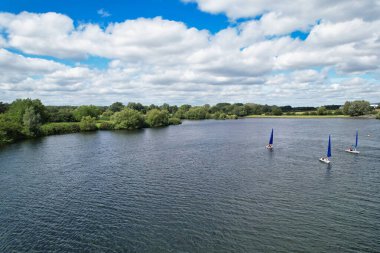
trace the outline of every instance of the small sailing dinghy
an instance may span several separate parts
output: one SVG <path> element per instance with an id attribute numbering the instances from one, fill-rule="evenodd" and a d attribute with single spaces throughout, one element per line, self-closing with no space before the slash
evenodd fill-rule
<path id="1" fill-rule="evenodd" d="M 323 157 L 318 160 L 322 162 L 328 164 L 330 163 L 329 157 L 330 158 L 331 156 L 331 136 L 329 135 L 328 147 L 326 157 Z"/>
<path id="2" fill-rule="evenodd" d="M 345 150 L 347 152 L 355 154 L 359 154 L 361 152 L 357 150 L 358 142 L 358 129 L 356 132 L 356 140 L 355 145 L 351 146 L 350 148 Z"/>
<path id="3" fill-rule="evenodd" d="M 272 150 L 273 148 L 273 127 L 271 133 L 269 143 L 270 144 L 266 145 L 266 147 L 267 149 Z"/>

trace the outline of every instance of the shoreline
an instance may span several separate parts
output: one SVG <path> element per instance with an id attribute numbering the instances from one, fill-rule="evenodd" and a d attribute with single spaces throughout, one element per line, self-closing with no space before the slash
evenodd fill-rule
<path id="1" fill-rule="evenodd" d="M 249 115 L 244 117 L 245 118 L 280 118 L 299 119 L 332 119 L 336 118 L 341 119 L 375 119 L 375 115 L 369 115 L 356 117 L 352 117 L 347 115 L 283 115 L 279 116 L 271 115 Z"/>
<path id="2" fill-rule="evenodd" d="M 182 121 L 199 121 L 210 120 L 209 119 L 195 120 L 183 119 L 180 123 L 167 125 L 158 127 L 144 127 L 136 129 L 114 129 L 102 126 L 102 123 L 110 123 L 109 121 L 105 121 L 99 120 L 95 123 L 96 128 L 91 130 L 84 130 L 80 129 L 79 122 L 51 122 L 41 125 L 40 134 L 34 137 L 22 138 L 5 143 L 0 143 L 1 148 L 10 144 L 29 139 L 35 139 L 40 137 L 44 137 L 56 135 L 60 135 L 76 133 L 85 132 L 110 131 L 127 130 L 127 131 L 144 129 L 149 128 L 160 128 L 167 127 L 171 125 L 178 125 L 182 124 Z M 236 118 L 237 119 L 223 119 L 226 120 L 234 120 L 254 118 L 258 119 L 262 118 L 283 119 L 352 119 L 365 120 L 372 119 L 376 120 L 376 115 L 365 115 L 361 116 L 353 117 L 346 115 L 283 115 L 279 116 L 271 115 L 248 115 L 248 116 Z M 210 119 L 212 120 L 217 120 L 215 119 Z"/>

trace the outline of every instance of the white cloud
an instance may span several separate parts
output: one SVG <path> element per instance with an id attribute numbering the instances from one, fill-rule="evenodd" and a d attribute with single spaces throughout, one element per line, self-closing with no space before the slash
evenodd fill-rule
<path id="1" fill-rule="evenodd" d="M 307 30 L 309 26 L 306 24 L 302 22 L 295 17 L 289 16 L 285 16 L 279 13 L 274 12 L 270 12 L 268 13 L 263 15 L 259 22 L 263 31 L 265 35 L 280 35 L 292 33 L 293 31 L 300 30 Z"/>
<path id="2" fill-rule="evenodd" d="M 367 0 L 357 1 L 337 0 L 333 1 L 325 0 L 310 0 L 306 1 L 302 0 L 284 1 L 249 0 L 181 0 L 184 2 L 192 2 L 197 3 L 200 10 L 216 14 L 217 13 L 225 13 L 228 17 L 232 19 L 256 17 L 265 13 L 270 12 L 282 13 L 284 16 L 291 17 L 313 23 L 315 20 L 322 19 L 333 21 L 349 20 L 358 17 L 364 17 L 369 20 L 378 19 L 380 11 L 380 4 L 378 0 Z"/>
<path id="3" fill-rule="evenodd" d="M 97 14 L 98 14 L 102 17 L 110 17 L 111 15 L 111 14 L 102 8 L 103 9 L 99 9 L 97 12 Z"/>
<path id="4" fill-rule="evenodd" d="M 361 19 L 357 18 L 349 21 L 335 23 L 329 22 L 323 22 L 317 26 L 312 29 L 309 36 L 307 40 L 310 44 L 323 47 L 341 45 L 349 43 L 358 43 L 370 39 L 374 38 L 378 38 L 380 34 L 380 21 L 366 22 Z"/>
<path id="5" fill-rule="evenodd" d="M 4 49 L 0 49 L 0 68 L 6 72 L 10 71 L 23 72 L 27 72 L 31 71 L 37 73 L 48 73 L 56 70 L 65 68 L 65 66 L 54 61 L 46 60 L 45 59 L 25 57 L 17 54 L 12 53 Z"/>
<path id="6" fill-rule="evenodd" d="M 90 55 L 98 56 L 116 59 L 121 58 L 133 61 L 137 61 L 142 58 L 156 60 L 156 57 L 170 56 L 182 54 L 186 55 L 196 49 L 205 45 L 208 39 L 208 32 L 186 27 L 183 23 L 165 20 L 159 17 L 152 19 L 148 19 L 142 18 L 134 20 L 130 20 L 120 23 L 113 23 L 103 30 L 98 25 L 92 24 L 84 24 L 77 27 L 73 27 L 73 20 L 66 16 L 55 13 L 35 14 L 23 12 L 18 15 L 4 14 L 0 14 L 0 27 L 3 27 L 9 35 L 9 46 L 21 50 L 26 53 L 38 55 L 47 55 L 62 58 L 67 58 L 82 59 Z"/>
<path id="7" fill-rule="evenodd" d="M 267 9 L 261 6 L 261 1 L 252 2 L 239 0 L 243 6 L 248 2 L 255 6 L 244 10 L 224 0 L 219 1 L 199 1 L 200 8 L 213 10 L 212 12 L 227 12 L 230 17 L 240 17 L 265 11 L 261 19 L 242 22 L 213 34 L 205 30 L 188 27 L 182 22 L 166 20 L 160 17 L 150 19 L 144 18 L 109 24 L 105 29 L 96 24 L 83 23 L 76 27 L 70 17 L 56 13 L 37 14 L 24 12 L 18 14 L 0 13 L 0 29 L 6 36 L 0 38 L 0 100 L 8 101 L 25 96 L 41 97 L 45 102 L 54 104 L 87 103 L 109 104 L 116 100 L 161 103 L 165 102 L 198 104 L 224 101 L 270 103 L 301 105 L 321 103 L 326 96 L 322 94 L 326 89 L 335 94 L 338 103 L 355 96 L 370 100 L 380 94 L 367 92 L 379 85 L 380 61 L 380 24 L 371 13 L 364 17 L 358 17 L 363 4 L 358 1 L 355 11 L 341 0 L 331 5 L 324 1 L 319 3 L 327 9 L 314 11 L 310 16 L 322 15 L 321 21 L 316 24 L 314 19 L 293 14 L 292 9 L 284 3 L 268 4 Z M 86 57 L 101 57 L 109 60 L 108 68 L 102 69 L 88 67 L 81 63 Z M 310 31 L 308 38 L 304 41 L 290 37 L 289 34 L 297 30 Z M 79 67 L 68 66 L 46 57 L 79 61 Z M 328 14 L 334 10 L 345 10 L 347 15 L 332 18 Z M 315 7 L 316 3 L 312 2 L 308 4 L 297 2 L 302 10 Z M 329 71 L 346 78 L 336 80 L 329 76 Z M 351 90 L 344 88 L 351 82 L 361 88 Z M 361 74 L 367 74 L 371 78 L 361 78 Z"/>

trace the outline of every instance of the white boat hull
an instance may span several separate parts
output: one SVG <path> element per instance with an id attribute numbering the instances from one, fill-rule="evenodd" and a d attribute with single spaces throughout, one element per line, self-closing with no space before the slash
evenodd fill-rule
<path id="1" fill-rule="evenodd" d="M 346 151 L 346 152 L 355 154 L 359 154 L 361 152 L 356 150 L 350 150 L 348 149 L 344 151 Z"/>
<path id="2" fill-rule="evenodd" d="M 273 146 L 271 146 L 267 145 L 266 148 L 266 149 L 271 150 L 273 149 Z"/>
<path id="3" fill-rule="evenodd" d="M 324 158 L 320 158 L 319 161 L 324 163 L 329 164 L 330 162 L 330 160 Z"/>

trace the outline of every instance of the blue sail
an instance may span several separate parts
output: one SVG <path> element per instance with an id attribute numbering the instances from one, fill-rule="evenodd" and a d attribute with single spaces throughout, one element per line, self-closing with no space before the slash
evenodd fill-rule
<path id="1" fill-rule="evenodd" d="M 356 132 L 356 139 L 355 148 L 357 148 L 358 144 L 358 129 Z"/>
<path id="2" fill-rule="evenodd" d="M 331 138 L 329 134 L 328 148 L 327 151 L 327 157 L 331 157 Z"/>
<path id="3" fill-rule="evenodd" d="M 273 127 L 272 129 L 270 138 L 269 143 L 270 144 L 272 145 L 273 143 Z"/>

